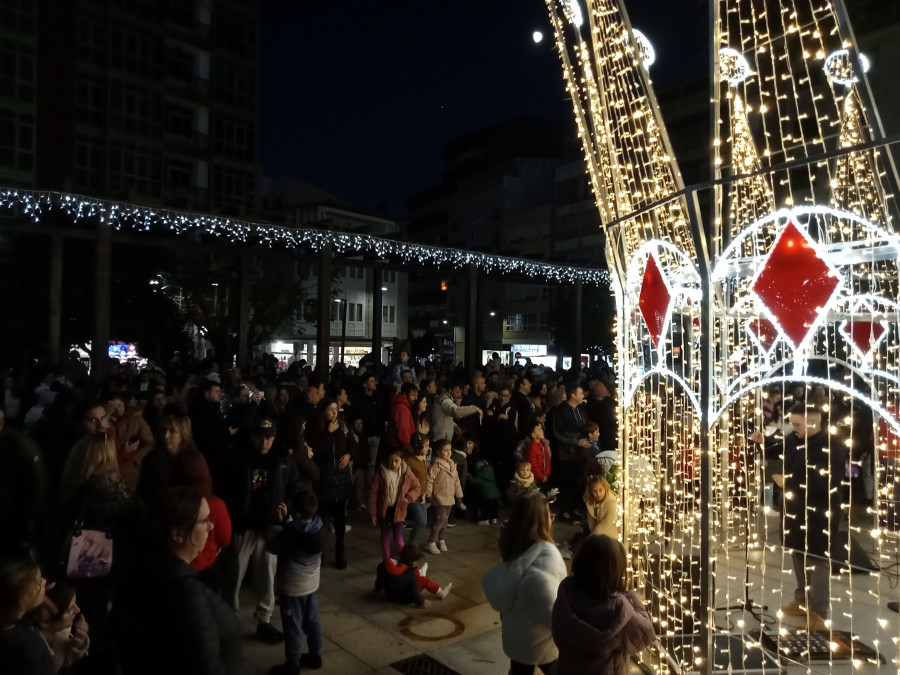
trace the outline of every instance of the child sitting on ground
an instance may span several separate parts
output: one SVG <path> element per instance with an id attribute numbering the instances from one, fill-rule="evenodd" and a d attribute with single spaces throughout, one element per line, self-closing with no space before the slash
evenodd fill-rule
<path id="1" fill-rule="evenodd" d="M 540 491 L 534 480 L 532 473 L 532 467 L 530 461 L 525 459 L 517 462 L 517 472 L 507 488 L 507 498 L 511 501 L 523 497 L 532 497 L 539 493 Z"/>
<path id="2" fill-rule="evenodd" d="M 417 502 L 422 489 L 412 470 L 408 468 L 397 451 L 385 457 L 383 464 L 373 479 L 369 493 L 368 510 L 373 525 L 380 526 L 383 558 L 390 558 L 392 536 L 398 553 L 404 548 L 403 525 L 409 505 Z"/>
<path id="3" fill-rule="evenodd" d="M 497 485 L 495 473 L 493 468 L 486 459 L 480 459 L 477 463 L 475 472 L 469 478 L 469 491 L 473 495 L 475 505 L 473 509 L 479 525 L 497 524 L 498 520 L 498 511 L 500 491 Z"/>
<path id="4" fill-rule="evenodd" d="M 617 517 L 617 504 L 614 496 L 606 479 L 599 476 L 591 476 L 587 478 L 584 497 L 587 513 L 586 525 L 589 534 L 603 534 L 617 540 L 618 534 L 616 525 Z"/>
<path id="5" fill-rule="evenodd" d="M 278 596 L 284 636 L 285 662 L 269 671 L 277 675 L 293 675 L 300 672 L 301 665 L 304 669 L 319 669 L 322 665 L 323 632 L 317 602 L 317 596 L 324 543 L 323 522 L 317 515 L 318 501 L 314 492 L 302 491 L 294 494 L 291 500 L 290 516 L 283 504 L 279 506 L 278 517 L 283 521 L 281 531 L 267 543 L 266 551 L 278 557 L 275 581 L 275 590 Z M 307 636 L 308 652 L 302 655 L 302 639 L 304 632 Z"/>
<path id="6" fill-rule="evenodd" d="M 426 577 L 428 563 L 420 563 L 424 555 L 420 548 L 412 544 L 408 544 L 401 550 L 396 565 L 390 558 L 386 558 L 377 568 L 375 587 L 376 592 L 384 590 L 390 602 L 415 605 L 426 608 L 430 606 L 431 602 L 423 597 L 421 591 L 427 590 L 443 601 L 451 591 L 452 583 L 442 588 Z"/>

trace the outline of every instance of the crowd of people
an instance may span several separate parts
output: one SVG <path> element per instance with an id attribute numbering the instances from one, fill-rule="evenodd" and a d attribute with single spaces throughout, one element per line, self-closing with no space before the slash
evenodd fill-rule
<path id="1" fill-rule="evenodd" d="M 528 586 L 532 572 L 562 582 L 570 549 L 550 543 L 551 514 L 582 525 L 586 534 L 605 538 L 575 555 L 612 556 L 604 568 L 607 579 L 572 588 L 567 602 L 621 594 L 639 618 L 647 616 L 634 595 L 624 594 L 624 563 L 619 566 L 614 485 L 617 457 L 613 375 L 608 368 L 562 375 L 528 363 L 502 366 L 496 357 L 472 376 L 439 361 L 415 362 L 404 352 L 388 367 L 368 358 L 356 368 L 334 367 L 326 381 L 301 360 L 280 372 L 273 357 L 263 356 L 245 374 L 236 368 L 221 369 L 214 359 L 181 361 L 137 371 L 112 363 L 109 379 L 99 386 L 76 367 L 59 372 L 12 372 L 5 378 L 0 416 L 0 609 L 0 660 L 18 673 L 88 672 L 107 673 L 246 672 L 236 611 L 248 573 L 258 640 L 284 646 L 285 663 L 274 670 L 285 674 L 321 667 L 322 629 L 316 602 L 322 564 L 347 568 L 348 513 L 361 510 L 381 532 L 382 564 L 374 571 L 376 587 L 390 600 L 423 606 L 452 592 L 429 578 L 425 559 L 451 550 L 450 528 L 465 517 L 484 527 L 502 527 L 500 552 L 506 569 Z M 529 608 L 526 591 L 523 622 L 544 631 L 545 648 L 528 656 L 509 647 L 514 669 L 530 662 L 552 670 L 551 619 L 571 620 L 564 607 Z M 504 613 L 504 647 L 515 612 L 507 612 L 499 598 L 490 602 Z M 510 509 L 510 520 L 503 526 L 500 509 Z M 281 628 L 271 619 L 278 604 Z"/>

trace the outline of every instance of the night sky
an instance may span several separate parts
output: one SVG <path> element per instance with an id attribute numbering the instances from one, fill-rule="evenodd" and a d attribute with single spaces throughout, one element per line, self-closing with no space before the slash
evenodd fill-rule
<path id="1" fill-rule="evenodd" d="M 385 203 L 391 216 L 402 217 L 407 196 L 440 180 L 442 146 L 462 134 L 521 115 L 563 119 L 573 126 L 570 102 L 566 100 L 559 60 L 554 48 L 547 9 L 541 0 L 262 0 L 260 146 L 263 169 L 271 177 L 295 176 L 324 189 L 347 202 L 373 210 Z M 633 25 L 646 34 L 656 48 L 658 60 L 650 72 L 658 90 L 704 73 L 708 57 L 705 36 L 707 17 L 705 0 L 646 0 L 627 3 Z M 545 40 L 536 45 L 531 34 L 542 30 Z"/>

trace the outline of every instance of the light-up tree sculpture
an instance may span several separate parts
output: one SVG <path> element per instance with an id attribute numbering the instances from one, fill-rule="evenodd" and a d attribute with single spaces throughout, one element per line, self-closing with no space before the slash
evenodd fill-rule
<path id="1" fill-rule="evenodd" d="M 699 460 L 701 444 L 700 405 L 700 362 L 694 355 L 695 334 L 699 325 L 702 294 L 695 242 L 687 214 L 692 205 L 676 195 L 683 187 L 646 70 L 652 53 L 645 39 L 632 33 L 627 14 L 616 0 L 595 1 L 584 7 L 574 0 L 548 0 L 551 19 L 597 205 L 608 232 L 607 253 L 618 303 L 617 336 L 624 468 L 623 529 L 637 583 L 646 592 L 659 633 L 675 636 L 695 633 L 702 621 L 699 564 L 710 540 L 700 536 L 710 512 L 703 505 Z"/>
<path id="2" fill-rule="evenodd" d="M 759 446 L 749 441 L 747 430 L 764 428 L 763 408 L 768 397 L 784 396 L 786 410 L 802 390 L 808 403 L 822 403 L 829 411 L 828 452 L 847 456 L 849 472 L 841 477 L 846 498 L 840 514 L 827 512 L 827 504 L 789 491 L 783 498 L 801 501 L 807 513 L 824 511 L 831 522 L 827 566 L 848 560 L 852 540 L 879 559 L 884 543 L 874 509 L 864 509 L 866 487 L 851 476 L 867 473 L 871 459 L 873 418 L 891 438 L 898 425 L 898 241 L 890 221 L 894 207 L 885 155 L 879 149 L 856 149 L 882 137 L 864 78 L 869 62 L 858 52 L 841 2 L 719 0 L 716 8 L 718 121 L 714 143 L 716 167 L 726 179 L 717 199 L 717 217 L 724 226 L 713 234 L 712 301 L 714 322 L 709 362 L 718 375 L 710 405 L 711 436 L 743 466 L 746 486 L 728 484 L 722 521 L 720 569 L 753 566 L 753 575 L 716 575 L 717 599 L 723 607 L 743 598 L 776 605 L 769 611 L 778 618 L 763 629 L 811 647 L 815 615 L 791 617 L 777 609 L 793 597 L 792 551 L 782 547 L 778 531 L 798 526 L 784 517 L 766 518 L 758 505 L 765 478 Z M 877 615 L 884 610 L 879 584 L 865 581 L 845 567 L 831 584 L 825 629 L 859 634 L 894 661 L 897 632 Z M 876 460 L 873 480 L 884 503 L 893 493 L 896 477 L 890 464 Z M 855 648 L 834 650 L 835 657 L 865 663 Z M 783 468 L 770 452 L 769 471 L 783 474 Z M 836 518 L 852 539 L 838 532 Z M 885 502 L 882 526 L 889 524 Z M 774 432 L 768 445 L 779 448 Z"/>
<path id="3" fill-rule="evenodd" d="M 897 548 L 883 533 L 900 529 L 894 507 L 900 448 L 900 344 L 898 291 L 900 242 L 892 227 L 894 173 L 865 80 L 866 60 L 858 51 L 840 2 L 805 0 L 713 0 L 713 106 L 715 117 L 711 156 L 718 180 L 710 189 L 713 215 L 701 226 L 696 189 L 683 190 L 648 77 L 645 46 L 633 32 L 619 0 L 546 0 L 599 212 L 609 235 L 607 253 L 618 303 L 618 355 L 624 487 L 621 530 L 639 587 L 645 592 L 668 657 L 680 667 L 710 672 L 716 663 L 748 669 L 763 645 L 793 639 L 792 659 L 803 659 L 823 639 L 822 670 L 848 657 L 857 666 L 884 657 L 896 673 L 897 624 L 884 618 L 886 575 L 851 575 L 846 563 L 828 589 L 828 621 L 807 613 L 809 596 L 803 594 L 801 616 L 786 616 L 777 608 L 795 597 L 792 551 L 782 547 L 780 532 L 797 526 L 763 502 L 766 484 L 783 471 L 782 415 L 766 420 L 776 396 L 784 397 L 783 413 L 796 401 L 817 402 L 831 414 L 825 433 L 827 452 L 847 457 L 847 475 L 836 476 L 846 497 L 840 514 L 806 496 L 805 488 L 783 495 L 829 520 L 827 565 L 845 563 L 853 539 L 883 566 Z M 850 479 L 867 473 L 867 452 L 876 454 L 869 483 Z M 861 637 L 875 650 L 874 656 L 843 640 Z M 849 538 L 832 527 L 840 519 Z"/>

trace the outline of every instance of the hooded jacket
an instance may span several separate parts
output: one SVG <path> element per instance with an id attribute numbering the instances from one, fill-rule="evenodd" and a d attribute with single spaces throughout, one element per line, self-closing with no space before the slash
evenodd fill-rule
<path id="1" fill-rule="evenodd" d="M 267 543 L 266 550 L 278 557 L 275 584 L 276 593 L 288 597 L 301 597 L 309 595 L 317 591 L 320 583 L 321 555 L 324 549 L 324 533 L 323 523 L 320 517 L 316 516 L 308 521 L 290 521 L 283 524 L 280 532 Z"/>
<path id="2" fill-rule="evenodd" d="M 417 502 L 421 494 L 421 486 L 412 470 L 407 465 L 405 461 L 401 464 L 396 506 L 394 514 L 394 523 L 401 523 L 405 520 L 408 504 Z M 387 499 L 387 482 L 384 471 L 390 470 L 382 466 L 376 473 L 371 485 L 369 494 L 368 509 L 370 517 L 377 517 L 380 521 L 384 519 L 388 508 Z"/>
<path id="3" fill-rule="evenodd" d="M 587 597 L 577 587 L 573 577 L 568 577 L 560 584 L 552 615 L 552 634 L 559 648 L 559 672 L 589 675 L 624 675 L 628 669 L 628 657 L 650 645 L 656 638 L 649 614 L 633 590 L 623 593 L 617 593 L 601 601 Z"/>
<path id="4" fill-rule="evenodd" d="M 451 460 L 445 460 L 435 456 L 428 471 L 425 493 L 426 497 L 432 497 L 433 504 L 444 506 L 452 506 L 457 498 L 461 499 L 463 494 L 457 471 L 456 464 Z"/>
<path id="5" fill-rule="evenodd" d="M 558 650 L 551 633 L 551 616 L 559 585 L 567 575 L 565 563 L 556 545 L 542 541 L 534 544 L 514 560 L 496 566 L 482 576 L 482 585 L 487 599 L 491 606 L 501 614 L 503 650 L 511 659 L 524 664 L 542 664 L 554 661 L 558 656 Z M 561 669 L 562 673 L 579 672 Z"/>
<path id="6" fill-rule="evenodd" d="M 393 404 L 391 418 L 391 423 L 389 426 L 389 441 L 404 448 L 408 448 L 412 434 L 416 431 L 415 424 L 412 413 L 410 401 L 406 395 L 398 394 L 393 399 Z"/>

